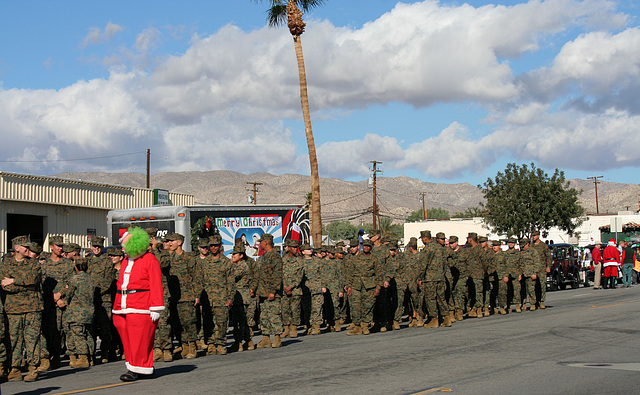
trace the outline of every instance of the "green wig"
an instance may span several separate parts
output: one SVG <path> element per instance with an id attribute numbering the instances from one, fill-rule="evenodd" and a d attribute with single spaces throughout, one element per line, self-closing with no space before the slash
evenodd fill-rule
<path id="1" fill-rule="evenodd" d="M 148 235 L 146 231 L 139 227 L 132 227 L 127 230 L 128 235 L 124 237 L 123 245 L 125 252 L 128 256 L 134 259 L 139 257 L 145 253 L 150 244 L 150 240 Z"/>

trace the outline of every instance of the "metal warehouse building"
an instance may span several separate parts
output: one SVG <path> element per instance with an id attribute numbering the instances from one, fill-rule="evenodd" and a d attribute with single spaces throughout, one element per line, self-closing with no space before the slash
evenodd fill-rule
<path id="1" fill-rule="evenodd" d="M 76 243 L 87 249 L 92 236 L 107 236 L 106 216 L 109 210 L 130 208 L 149 207 L 159 203 L 171 205 L 194 205 L 194 195 L 174 193 L 168 191 L 121 186 L 50 177 L 0 172 L 0 252 L 6 253 L 12 238 L 21 235 L 29 235 L 32 241 L 39 242 L 48 252 L 48 235 L 63 235 L 66 242 Z"/>

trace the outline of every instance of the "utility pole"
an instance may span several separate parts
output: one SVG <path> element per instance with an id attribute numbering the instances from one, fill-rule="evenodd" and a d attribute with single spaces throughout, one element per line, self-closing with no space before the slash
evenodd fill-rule
<path id="1" fill-rule="evenodd" d="M 427 215 L 425 199 L 425 193 L 423 192 L 419 194 L 421 195 L 420 202 L 422 203 L 423 219 L 423 220 L 427 220 Z"/>
<path id="2" fill-rule="evenodd" d="M 373 205 L 372 209 L 373 215 L 373 230 L 378 229 L 379 218 L 377 202 L 376 203 L 377 197 L 377 172 L 382 172 L 382 170 L 377 169 L 377 165 L 383 163 L 376 161 L 371 161 L 372 165 L 373 190 Z"/>
<path id="3" fill-rule="evenodd" d="M 247 184 L 252 185 L 253 185 L 253 204 L 256 205 L 257 203 L 257 186 L 259 185 L 263 185 L 263 183 L 255 182 L 247 182 Z"/>
<path id="4" fill-rule="evenodd" d="M 147 149 L 146 154 L 146 188 L 149 189 L 150 189 L 150 149 Z"/>
<path id="5" fill-rule="evenodd" d="M 596 209 L 596 214 L 599 214 L 598 195 L 597 186 L 599 182 L 598 180 L 599 178 L 603 178 L 602 174 L 601 176 L 586 177 L 588 178 L 586 179 L 593 180 L 595 189 L 595 193 Z"/>

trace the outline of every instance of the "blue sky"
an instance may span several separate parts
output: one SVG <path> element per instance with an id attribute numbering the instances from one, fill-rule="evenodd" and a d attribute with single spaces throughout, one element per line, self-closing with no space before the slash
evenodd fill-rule
<path id="1" fill-rule="evenodd" d="M 457 2 L 329 1 L 305 16 L 307 28 L 302 37 L 314 131 L 321 176 L 355 180 L 367 179 L 369 161 L 383 161 L 384 176 L 404 175 L 432 182 L 480 184 L 511 162 L 534 163 L 552 173 L 557 166 L 571 179 L 603 174 L 605 181 L 637 183 L 640 140 L 640 104 L 636 96 L 640 85 L 640 35 L 638 6 L 631 0 Z M 0 170 L 38 174 L 54 174 L 65 171 L 144 171 L 146 148 L 152 149 L 152 172 L 227 169 L 241 172 L 308 173 L 307 148 L 300 108 L 298 78 L 292 39 L 286 27 L 268 28 L 265 21 L 267 2 L 239 1 L 4 1 L 0 5 L 0 126 Z"/>

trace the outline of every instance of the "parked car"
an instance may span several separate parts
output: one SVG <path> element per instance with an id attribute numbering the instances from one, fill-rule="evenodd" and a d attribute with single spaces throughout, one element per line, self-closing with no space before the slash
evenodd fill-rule
<path id="1" fill-rule="evenodd" d="M 578 288 L 582 283 L 585 287 L 589 287 L 588 268 L 582 268 L 581 262 L 579 258 L 577 249 L 571 244 L 562 243 L 560 244 L 550 244 L 552 259 L 551 271 L 547 275 L 547 288 L 552 291 L 559 289 L 565 289 L 569 284 L 573 289 Z"/>

